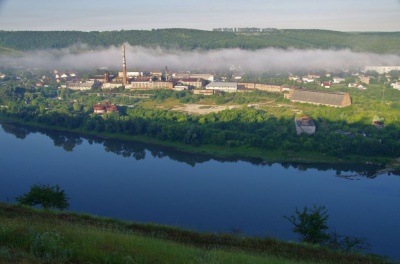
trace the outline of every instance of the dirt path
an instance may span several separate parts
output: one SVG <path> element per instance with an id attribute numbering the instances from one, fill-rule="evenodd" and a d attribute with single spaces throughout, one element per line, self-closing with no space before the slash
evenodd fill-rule
<path id="1" fill-rule="evenodd" d="M 206 114 L 210 113 L 217 112 L 227 109 L 231 109 L 240 107 L 240 105 L 231 105 L 227 106 L 227 105 L 222 106 L 212 105 L 192 104 L 186 104 L 183 106 L 177 106 L 172 109 L 173 111 L 177 111 L 186 112 L 189 114 Z"/>

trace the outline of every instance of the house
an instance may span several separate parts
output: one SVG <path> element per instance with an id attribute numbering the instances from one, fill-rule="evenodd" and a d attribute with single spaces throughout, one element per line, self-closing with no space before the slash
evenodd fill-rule
<path id="1" fill-rule="evenodd" d="M 336 84 L 343 82 L 345 82 L 345 79 L 344 78 L 334 77 L 333 79 L 333 83 Z"/>
<path id="2" fill-rule="evenodd" d="M 303 82 L 305 82 L 310 83 L 315 81 L 315 79 L 313 78 L 306 77 L 302 77 Z"/>
<path id="3" fill-rule="evenodd" d="M 315 134 L 316 128 L 315 124 L 311 117 L 307 116 L 302 116 L 304 117 L 296 118 L 295 119 L 295 124 L 297 135 L 299 135 L 303 133 L 310 134 Z"/>
<path id="4" fill-rule="evenodd" d="M 357 88 L 363 90 L 367 89 L 363 86 L 363 85 L 355 83 L 349 83 L 348 86 L 350 88 Z"/>
<path id="5" fill-rule="evenodd" d="M 100 103 L 93 106 L 93 110 L 95 114 L 113 113 L 118 113 L 118 107 L 114 104 L 112 104 L 108 102 L 104 103 L 106 104 L 100 104 Z"/>
<path id="6" fill-rule="evenodd" d="M 212 82 L 206 86 L 206 89 L 209 90 L 216 90 L 226 92 L 236 92 L 238 88 L 238 83 L 234 82 Z"/>
<path id="7" fill-rule="evenodd" d="M 330 88 L 331 86 L 330 82 L 324 82 L 320 85 L 325 88 Z"/>
<path id="8" fill-rule="evenodd" d="M 394 89 L 400 90 L 400 82 L 395 82 L 397 83 L 392 83 L 391 85 L 393 88 Z"/>
<path id="9" fill-rule="evenodd" d="M 370 84 L 370 80 L 374 78 L 375 77 L 369 76 L 360 76 L 358 77 L 360 81 L 361 82 L 366 84 Z"/>
<path id="10" fill-rule="evenodd" d="M 351 105 L 351 99 L 349 93 L 331 92 L 317 91 L 313 90 L 295 89 L 290 93 L 286 95 L 285 94 L 285 98 L 289 99 L 293 102 L 307 103 L 319 105 L 324 105 L 334 107 L 346 107 Z"/>

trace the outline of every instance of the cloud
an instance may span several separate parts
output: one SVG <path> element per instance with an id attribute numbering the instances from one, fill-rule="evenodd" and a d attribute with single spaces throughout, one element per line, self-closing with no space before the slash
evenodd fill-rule
<path id="1" fill-rule="evenodd" d="M 400 65 L 400 56 L 390 54 L 382 55 L 378 54 L 353 52 L 347 49 L 341 50 L 326 50 L 312 49 L 308 50 L 290 49 L 286 50 L 273 48 L 262 49 L 253 51 L 237 49 L 223 49 L 203 51 L 197 50 L 193 51 L 171 50 L 160 48 L 150 48 L 126 45 L 126 58 L 128 71 L 138 70 L 142 71 L 160 69 L 166 66 L 173 71 L 198 69 L 207 70 L 226 70 L 233 65 L 239 66 L 245 71 L 253 71 L 257 72 L 271 70 L 277 71 L 318 70 L 325 69 L 340 70 L 371 65 Z M 85 45 L 77 45 L 66 49 L 50 50 L 43 50 L 28 52 L 17 58 L 1 57 L 2 61 L 10 64 L 51 69 L 87 69 L 91 70 L 103 67 L 114 70 L 122 69 L 122 54 L 121 47 L 102 48 L 91 50 Z"/>

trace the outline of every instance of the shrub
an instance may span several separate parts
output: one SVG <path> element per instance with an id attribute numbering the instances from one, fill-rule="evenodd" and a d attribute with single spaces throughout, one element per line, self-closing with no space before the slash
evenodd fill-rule
<path id="1" fill-rule="evenodd" d="M 33 185 L 28 193 L 21 196 L 16 197 L 16 201 L 17 201 L 21 204 L 32 206 L 41 205 L 45 209 L 56 208 L 61 210 L 69 208 L 68 198 L 65 193 L 58 185 L 54 186 L 44 185 Z"/>

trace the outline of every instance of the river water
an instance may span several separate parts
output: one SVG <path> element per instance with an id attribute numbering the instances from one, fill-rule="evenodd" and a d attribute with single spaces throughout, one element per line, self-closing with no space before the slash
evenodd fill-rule
<path id="1" fill-rule="evenodd" d="M 372 252 L 388 256 L 394 259 L 400 259 L 400 179 L 399 172 L 385 173 L 372 177 L 380 168 L 376 165 L 356 164 L 345 165 L 325 164 L 270 164 L 256 160 L 232 160 L 216 157 L 183 153 L 167 148 L 139 143 L 79 136 L 75 134 L 38 129 L 3 123 L 0 128 L 0 201 L 15 202 L 15 197 L 28 191 L 33 184 L 59 184 L 69 197 L 70 211 L 85 212 L 96 215 L 146 223 L 150 222 L 171 225 L 198 231 L 223 232 L 238 232 L 251 236 L 266 236 L 297 241 L 298 237 L 291 230 L 291 225 L 283 216 L 293 214 L 296 208 L 325 205 L 329 214 L 328 225 L 341 234 L 365 238 L 369 243 Z"/>

